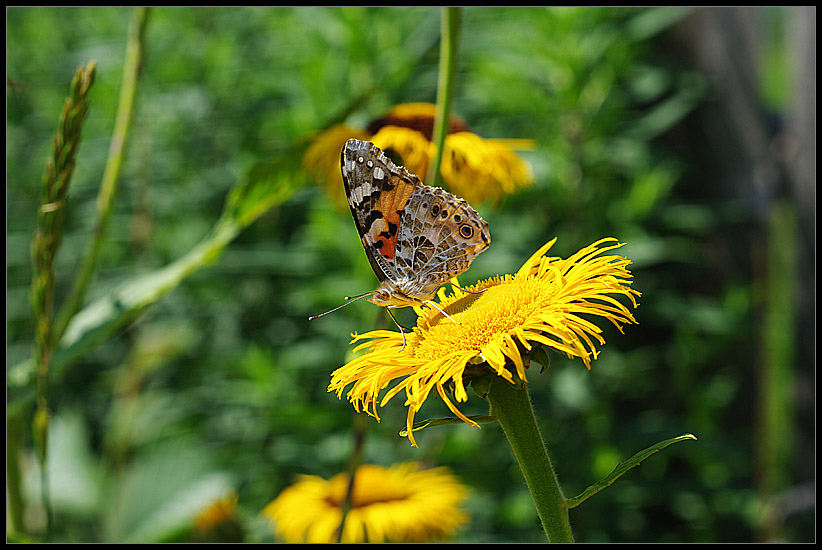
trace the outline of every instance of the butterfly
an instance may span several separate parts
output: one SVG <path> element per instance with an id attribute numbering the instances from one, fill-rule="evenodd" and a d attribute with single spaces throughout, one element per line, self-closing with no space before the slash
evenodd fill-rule
<path id="1" fill-rule="evenodd" d="M 491 245 L 488 223 L 465 201 L 439 188 L 428 186 L 402 166 L 398 166 L 371 142 L 349 139 L 341 151 L 341 170 L 348 203 L 368 260 L 380 284 L 375 290 L 353 297 L 345 297 L 348 302 L 365 297 L 370 302 L 385 307 L 403 334 L 403 350 L 405 346 L 404 330 L 391 313 L 392 308 L 428 304 L 453 321 L 451 317 L 431 301 L 440 285 L 467 270 L 473 259 Z M 309 319 L 330 313 L 344 305 Z"/>

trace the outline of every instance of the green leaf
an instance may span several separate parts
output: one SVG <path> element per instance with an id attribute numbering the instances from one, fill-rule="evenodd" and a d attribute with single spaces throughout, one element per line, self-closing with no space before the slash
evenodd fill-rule
<path id="1" fill-rule="evenodd" d="M 647 458 L 666 447 L 674 443 L 688 439 L 696 440 L 697 438 L 691 434 L 685 434 L 658 443 L 644 450 L 637 453 L 627 460 L 619 463 L 610 473 L 594 484 L 590 486 L 578 496 L 565 500 L 565 508 L 574 508 L 595 494 L 613 484 L 615 481 L 629 470 L 637 466 Z"/>
<path id="2" fill-rule="evenodd" d="M 117 333 L 175 288 L 196 271 L 214 262 L 228 245 L 241 231 L 271 208 L 286 201 L 295 192 L 299 160 L 293 160 L 293 150 L 289 149 L 262 168 L 258 166 L 249 171 L 248 176 L 236 184 L 229 193 L 224 212 L 207 237 L 185 255 L 165 267 L 129 279 L 103 297 L 89 304 L 72 317 L 54 354 L 49 376 L 54 381 L 59 380 L 64 370 L 92 348 Z M 30 359 L 9 368 L 8 387 L 10 392 L 21 391 L 8 403 L 10 415 L 32 399 L 33 394 L 30 390 L 35 372 L 34 361 Z"/>
<path id="3" fill-rule="evenodd" d="M 633 123 L 632 128 L 625 134 L 640 141 L 648 141 L 655 138 L 675 125 L 694 109 L 697 103 L 704 98 L 707 88 L 706 80 L 701 76 L 696 74 L 688 74 L 682 76 L 676 87 L 676 92 L 669 98 L 661 102 Z"/>
<path id="4" fill-rule="evenodd" d="M 112 542 L 143 543 L 166 541 L 181 530 L 191 526 L 196 515 L 214 501 L 233 488 L 234 482 L 231 476 L 216 469 L 211 462 L 209 452 L 196 443 L 178 441 L 173 443 L 156 447 L 140 454 L 137 460 L 123 471 L 117 482 L 112 485 L 102 524 L 105 539 Z"/>
<path id="5" fill-rule="evenodd" d="M 73 409 L 54 416 L 49 427 L 49 453 L 47 458 L 50 489 L 55 510 L 86 518 L 93 517 L 99 510 L 100 506 L 102 470 L 89 443 L 90 439 L 87 426 L 81 414 Z M 37 478 L 34 483 L 40 483 Z"/>
<path id="6" fill-rule="evenodd" d="M 309 142 L 302 140 L 279 153 L 272 158 L 255 163 L 247 173 L 229 192 L 222 218 L 228 220 L 242 228 L 246 227 L 274 206 L 281 204 L 291 197 L 295 190 L 305 182 L 305 174 L 301 171 L 300 162 Z"/>
<path id="7" fill-rule="evenodd" d="M 310 143 L 308 138 L 300 140 L 269 158 L 255 163 L 227 194 L 223 213 L 208 236 L 187 254 L 170 264 L 152 272 L 134 277 L 78 312 L 71 318 L 55 351 L 49 375 L 52 381 L 58 380 L 64 370 L 92 348 L 121 330 L 197 270 L 214 262 L 233 239 L 244 229 L 272 208 L 285 203 L 306 180 L 301 164 L 303 154 Z M 11 415 L 21 411 L 33 398 L 34 361 L 29 359 L 8 368 L 8 390 L 15 395 L 7 403 L 7 413 Z M 351 102 L 333 121 L 342 119 L 373 93 L 374 88 L 370 88 Z"/>
<path id="8" fill-rule="evenodd" d="M 646 40 L 670 27 L 679 21 L 691 14 L 695 9 L 691 7 L 684 7 L 664 6 L 662 7 L 656 7 L 643 10 L 636 16 L 628 22 L 627 29 L 627 36 L 634 40 Z"/>

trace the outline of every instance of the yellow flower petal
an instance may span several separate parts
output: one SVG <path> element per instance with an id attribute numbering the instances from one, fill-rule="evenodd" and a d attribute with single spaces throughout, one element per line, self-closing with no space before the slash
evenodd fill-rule
<path id="1" fill-rule="evenodd" d="M 533 184 L 533 175 L 529 165 L 503 140 L 485 139 L 470 132 L 459 132 L 446 135 L 444 144 L 441 170 L 442 176 L 451 191 L 471 203 L 476 203 L 487 200 L 495 202 L 505 195 L 514 194 L 519 188 Z"/>
<path id="2" fill-rule="evenodd" d="M 437 148 L 431 140 L 436 106 L 428 103 L 408 103 L 394 106 L 385 116 L 374 121 L 364 130 L 338 124 L 313 136 L 311 145 L 303 156 L 303 168 L 318 181 L 323 183 L 329 196 L 342 208 L 346 206 L 339 166 L 339 152 L 348 138 L 370 140 L 396 162 L 424 181 L 431 161 L 436 156 Z M 475 205 L 484 201 L 497 202 L 500 198 L 534 182 L 531 167 L 515 151 L 535 148 L 534 141 L 519 139 L 487 139 L 468 131 L 468 126 L 457 117 L 452 115 L 443 147 L 443 156 L 440 170 L 445 187 L 458 196 Z"/>
<path id="3" fill-rule="evenodd" d="M 461 506 L 467 495 L 466 488 L 445 468 L 422 469 L 418 463 L 405 463 L 386 468 L 374 465 L 360 465 L 355 474 L 353 488 L 341 542 L 424 542 L 446 538 L 467 522 L 468 518 Z M 260 513 L 270 521 L 277 535 L 284 541 L 290 543 L 330 543 L 337 542 L 342 515 L 341 507 L 345 501 L 349 481 L 348 474 L 339 474 L 327 481 L 315 476 L 300 476 L 297 483 L 287 488 Z"/>
<path id="4" fill-rule="evenodd" d="M 344 190 L 340 165 L 340 151 L 348 139 L 353 138 L 364 140 L 369 138 L 370 133 L 341 124 L 337 124 L 326 130 L 318 133 L 312 138 L 312 142 L 303 155 L 302 162 L 302 167 L 313 179 L 322 184 L 329 198 L 341 208 L 347 209 L 347 203 Z"/>

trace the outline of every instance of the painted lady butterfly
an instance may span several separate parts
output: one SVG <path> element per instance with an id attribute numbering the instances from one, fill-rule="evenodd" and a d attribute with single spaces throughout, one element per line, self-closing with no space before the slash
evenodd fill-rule
<path id="1" fill-rule="evenodd" d="M 350 138 L 341 151 L 341 169 L 349 205 L 369 262 L 380 283 L 376 290 L 346 300 L 366 297 L 368 301 L 386 307 L 404 336 L 404 330 L 391 313 L 390 308 L 427 304 L 439 310 L 431 300 L 440 285 L 467 270 L 472 260 L 490 246 L 489 226 L 468 203 L 441 189 L 425 185 L 405 168 L 394 164 L 380 149 L 370 142 Z"/>

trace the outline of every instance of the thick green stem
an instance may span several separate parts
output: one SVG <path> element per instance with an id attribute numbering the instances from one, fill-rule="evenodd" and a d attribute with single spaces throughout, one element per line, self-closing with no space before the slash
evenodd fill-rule
<path id="1" fill-rule="evenodd" d="M 511 446 L 531 494 L 549 542 L 574 542 L 567 510 L 564 505 L 565 499 L 550 460 L 543 440 L 539 431 L 527 388 L 519 389 L 501 378 L 497 378 L 492 383 L 487 396 L 491 407 L 490 414 L 496 417 L 504 432 Z"/>
<path id="2" fill-rule="evenodd" d="M 436 147 L 436 156 L 430 164 L 426 178 L 426 184 L 433 186 L 437 185 L 442 157 L 445 137 L 449 129 L 450 106 L 453 93 L 456 71 L 459 36 L 461 21 L 461 7 L 442 7 L 442 32 L 436 109 L 432 140 Z"/>

